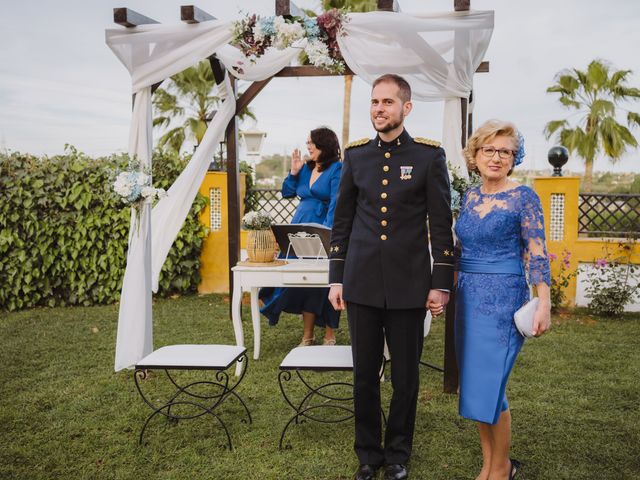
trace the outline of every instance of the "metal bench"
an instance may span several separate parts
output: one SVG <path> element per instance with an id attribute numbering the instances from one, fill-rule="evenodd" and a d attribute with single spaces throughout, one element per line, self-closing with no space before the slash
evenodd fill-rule
<path id="1" fill-rule="evenodd" d="M 235 390 L 246 374 L 248 363 L 246 348 L 237 346 L 208 344 L 209 345 L 173 345 L 160 348 L 138 362 L 135 367 L 134 378 L 136 386 L 143 400 L 153 411 L 145 420 L 139 436 L 139 443 L 142 444 L 145 431 L 151 419 L 158 415 L 163 415 L 168 419 L 174 421 L 198 418 L 208 414 L 212 416 L 223 429 L 226 436 L 228 448 L 232 448 L 231 438 L 225 423 L 215 411 L 230 397 L 238 399 L 246 414 L 246 422 L 252 423 L 251 415 L 245 403 Z M 143 382 L 147 377 L 148 371 L 163 369 L 173 391 L 159 406 L 155 404 L 142 388 Z M 171 372 L 177 370 L 196 370 L 215 371 L 214 379 L 192 381 L 182 386 Z M 230 375 L 225 371 L 237 362 L 244 366 L 240 375 L 230 383 Z"/>

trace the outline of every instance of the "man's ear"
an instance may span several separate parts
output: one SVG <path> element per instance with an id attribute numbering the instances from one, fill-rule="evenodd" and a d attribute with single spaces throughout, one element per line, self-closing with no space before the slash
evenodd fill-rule
<path id="1" fill-rule="evenodd" d="M 412 102 L 410 101 L 406 102 L 405 102 L 403 106 L 403 112 L 406 117 L 411 111 L 412 109 Z"/>

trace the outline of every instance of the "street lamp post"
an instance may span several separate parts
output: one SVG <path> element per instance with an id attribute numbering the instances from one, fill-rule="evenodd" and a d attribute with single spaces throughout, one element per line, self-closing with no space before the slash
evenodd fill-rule
<path id="1" fill-rule="evenodd" d="M 247 159 L 252 168 L 252 178 L 255 183 L 256 171 L 256 166 L 261 159 L 261 152 L 264 140 L 267 134 L 265 132 L 258 130 L 255 126 L 250 129 L 239 132 L 239 135 L 245 146 Z"/>

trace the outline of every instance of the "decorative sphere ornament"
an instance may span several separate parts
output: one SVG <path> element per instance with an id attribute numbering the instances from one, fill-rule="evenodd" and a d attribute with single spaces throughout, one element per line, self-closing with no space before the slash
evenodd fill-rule
<path id="1" fill-rule="evenodd" d="M 567 162 L 569 157 L 569 153 L 566 147 L 560 146 L 554 146 L 549 150 L 548 155 L 548 161 L 554 168 L 552 176 L 562 176 L 562 168 Z"/>

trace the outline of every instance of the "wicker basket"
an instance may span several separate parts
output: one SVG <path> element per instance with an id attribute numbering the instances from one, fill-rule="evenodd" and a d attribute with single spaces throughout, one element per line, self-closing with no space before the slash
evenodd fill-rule
<path id="1" fill-rule="evenodd" d="M 272 231 L 270 230 L 249 230 L 247 236 L 247 251 L 249 262 L 264 263 L 273 262 L 277 251 L 277 243 Z"/>

